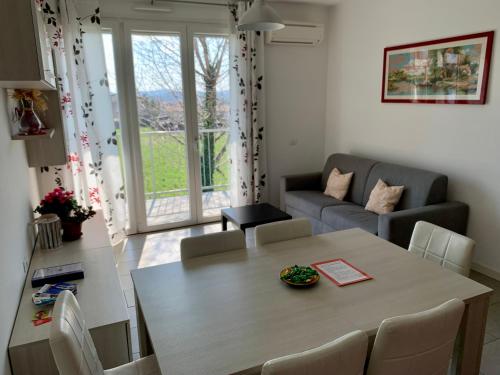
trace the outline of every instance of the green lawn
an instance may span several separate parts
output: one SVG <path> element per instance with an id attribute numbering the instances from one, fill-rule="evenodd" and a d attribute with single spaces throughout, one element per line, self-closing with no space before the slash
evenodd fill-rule
<path id="1" fill-rule="evenodd" d="M 161 192 L 176 190 L 182 190 L 175 192 L 157 194 L 157 197 L 165 197 L 186 195 L 187 187 L 187 159 L 185 143 L 185 134 L 181 132 L 173 134 L 166 133 L 160 134 L 143 134 L 151 130 L 145 128 L 141 128 L 141 148 L 145 191 L 146 193 Z M 215 185 L 229 185 L 229 154 L 227 150 L 221 160 L 219 168 L 221 172 L 215 170 L 214 175 Z M 228 134 L 227 133 L 215 142 L 216 156 L 228 141 Z M 121 142 L 118 142 L 120 149 L 120 158 L 122 154 Z M 227 190 L 227 187 L 221 187 L 214 190 Z M 121 135 L 118 130 L 117 139 Z"/>

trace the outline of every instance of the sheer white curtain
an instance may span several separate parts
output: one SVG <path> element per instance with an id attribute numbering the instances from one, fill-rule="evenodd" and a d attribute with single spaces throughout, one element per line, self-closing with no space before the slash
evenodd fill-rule
<path id="1" fill-rule="evenodd" d="M 57 79 L 61 100 L 61 109 L 64 122 L 68 160 L 66 165 L 45 167 L 39 170 L 40 193 L 44 194 L 58 186 L 75 191 L 75 195 L 81 203 L 102 209 L 112 242 L 120 240 L 125 228 L 126 212 L 124 184 L 122 179 L 118 145 L 119 130 L 115 127 L 112 111 L 101 31 L 99 7 L 96 2 L 86 1 L 85 6 L 91 10 L 82 14 L 78 14 L 75 5 L 75 0 L 35 0 L 39 10 L 43 14 L 48 32 L 48 39 L 53 49 L 57 74 Z"/>
<path id="2" fill-rule="evenodd" d="M 231 31 L 230 41 L 231 67 L 231 117 L 230 121 L 231 129 L 231 206 L 237 206 L 262 202 L 267 200 L 267 179 L 265 115 L 265 86 L 266 82 L 264 74 L 264 36 L 262 32 L 247 31 L 243 32 L 237 31 L 236 27 L 238 20 L 250 4 L 246 2 L 238 2 L 230 7 L 230 14 Z"/>

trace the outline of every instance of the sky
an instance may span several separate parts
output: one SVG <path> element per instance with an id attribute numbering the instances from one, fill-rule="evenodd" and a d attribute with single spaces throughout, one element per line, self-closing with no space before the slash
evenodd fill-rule
<path id="1" fill-rule="evenodd" d="M 109 32 L 103 32 L 103 42 L 108 75 L 109 86 L 111 93 L 116 94 L 117 92 L 116 74 L 114 60 L 114 55 L 112 34 Z M 154 91 L 168 88 L 162 86 L 154 76 L 148 77 L 147 69 L 141 69 L 144 78 L 139 82 L 136 81 L 137 89 L 139 91 Z M 227 73 L 223 80 L 218 84 L 217 91 L 229 91 L 229 76 Z M 180 72 L 175 72 L 172 76 L 174 80 L 179 80 L 178 82 L 174 82 L 173 86 L 181 88 L 182 87 L 180 75 Z M 148 35 L 133 35 L 133 41 L 148 42 Z M 199 79 L 197 79 L 197 90 L 199 94 L 203 87 Z M 134 63 L 136 64 L 140 63 L 140 59 L 135 54 L 134 59 Z M 229 69 L 228 59 L 225 66 Z M 172 38 L 172 36 L 163 36 L 167 38 Z M 136 69 L 136 75 L 139 70 L 140 69 Z M 196 64 L 197 66 L 197 61 L 195 59 Z"/>

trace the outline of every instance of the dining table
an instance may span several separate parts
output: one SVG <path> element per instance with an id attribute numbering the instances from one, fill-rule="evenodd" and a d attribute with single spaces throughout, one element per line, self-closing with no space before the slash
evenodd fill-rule
<path id="1" fill-rule="evenodd" d="M 455 298 L 465 301 L 465 307 L 452 364 L 452 372 L 458 374 L 479 374 L 485 328 L 491 289 L 468 278 L 443 268 L 438 264 L 422 258 L 396 245 L 360 229 L 346 230 L 277 242 L 251 248 L 228 251 L 178 262 L 134 270 L 132 276 L 134 285 L 141 356 L 155 354 L 163 375 L 198 375 L 259 374 L 262 366 L 268 360 L 320 346 L 354 330 L 362 330 L 368 334 L 372 346 L 379 325 L 386 318 L 423 311 Z M 340 287 L 323 275 L 317 284 L 309 288 L 293 288 L 280 280 L 280 271 L 287 266 L 307 265 L 334 259 L 343 259 L 372 278 L 368 280 Z"/>

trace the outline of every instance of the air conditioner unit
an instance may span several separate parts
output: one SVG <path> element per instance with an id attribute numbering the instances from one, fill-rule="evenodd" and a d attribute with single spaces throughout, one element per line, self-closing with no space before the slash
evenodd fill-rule
<path id="1" fill-rule="evenodd" d="M 285 28 L 279 30 L 268 32 L 266 34 L 266 44 L 289 45 L 303 45 L 316 46 L 323 40 L 324 34 L 324 26 L 325 25 L 290 21 L 285 21 Z"/>

